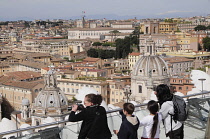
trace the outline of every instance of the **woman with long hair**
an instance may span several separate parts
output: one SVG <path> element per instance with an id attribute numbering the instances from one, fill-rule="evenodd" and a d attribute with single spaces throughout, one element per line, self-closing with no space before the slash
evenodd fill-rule
<path id="1" fill-rule="evenodd" d="M 165 129 L 166 137 L 169 137 L 171 139 L 183 139 L 184 137 L 183 122 L 179 121 L 174 121 L 171 115 L 174 115 L 174 105 L 172 100 L 173 98 L 173 94 L 172 94 L 170 89 L 168 85 L 164 84 L 161 84 L 156 87 L 156 91 L 155 93 L 157 97 L 158 101 L 160 105 L 160 109 L 159 113 L 161 114 L 163 121 Z"/>
<path id="2" fill-rule="evenodd" d="M 102 102 L 102 96 L 100 95 L 93 94 L 89 94 L 85 96 L 84 101 L 84 105 L 87 107 L 80 112 L 76 114 L 75 114 L 77 110 L 78 106 L 79 105 L 73 105 L 72 110 L 69 116 L 69 121 L 72 122 L 83 121 L 81 127 L 81 129 L 79 133 L 78 139 L 111 139 L 111 133 L 108 127 L 106 111 L 104 107 L 100 106 Z"/>
<path id="3" fill-rule="evenodd" d="M 160 123 L 162 119 L 160 114 L 158 114 L 159 107 L 157 102 L 153 100 L 152 100 L 148 102 L 147 109 L 149 110 L 150 114 L 142 119 L 140 122 L 140 126 L 144 126 L 143 133 L 141 139 L 159 139 L 160 129 Z"/>

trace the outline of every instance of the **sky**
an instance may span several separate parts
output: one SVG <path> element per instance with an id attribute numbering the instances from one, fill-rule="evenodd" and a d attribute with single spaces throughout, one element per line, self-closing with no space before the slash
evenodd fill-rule
<path id="1" fill-rule="evenodd" d="M 111 19 L 120 18 L 135 18 L 133 17 L 142 18 L 154 18 L 177 17 L 184 17 L 204 15 L 210 14 L 210 10 L 209 6 L 210 4 L 210 0 L 0 0 L 0 20 L 16 20 L 27 19 L 31 20 L 38 19 L 72 19 L 79 18 L 83 15 L 82 11 L 85 11 L 85 15 L 87 19 L 96 18 L 100 19 L 105 18 Z"/>

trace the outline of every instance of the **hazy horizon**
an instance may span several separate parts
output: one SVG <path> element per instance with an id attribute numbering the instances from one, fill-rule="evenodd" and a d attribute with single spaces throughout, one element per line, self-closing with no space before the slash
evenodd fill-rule
<path id="1" fill-rule="evenodd" d="M 203 16 L 210 14 L 210 9 L 208 5 L 210 5 L 210 0 L 194 1 L 196 0 L 178 0 L 174 1 L 170 0 L 163 0 L 159 1 L 149 0 L 145 1 L 141 0 L 108 0 L 104 1 L 100 0 L 88 0 L 90 1 L 84 0 L 0 0 L 0 21 L 22 20 L 26 20 L 43 19 L 41 20 L 50 19 L 78 19 L 85 15 L 89 19 L 101 19 L 105 18 L 110 19 L 121 19 L 136 18 L 138 19 L 143 18 L 155 18 L 178 17 Z"/>

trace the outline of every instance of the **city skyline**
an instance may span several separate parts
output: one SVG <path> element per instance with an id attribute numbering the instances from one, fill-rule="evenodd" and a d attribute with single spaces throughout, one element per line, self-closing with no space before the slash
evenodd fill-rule
<path id="1" fill-rule="evenodd" d="M 175 1 L 171 1 L 165 0 L 157 1 L 147 0 L 149 1 L 137 0 L 133 0 L 129 1 L 125 0 L 113 0 L 115 1 L 108 0 L 104 1 L 100 0 L 88 0 L 90 1 L 82 0 L 37 0 L 33 1 L 29 0 L 19 0 L 17 1 L 13 0 L 7 1 L 9 0 L 0 0 L 0 21 L 11 20 L 23 20 L 46 19 L 76 19 L 81 18 L 81 16 L 85 14 L 86 17 L 90 19 L 92 18 L 99 19 L 105 18 L 110 19 L 125 19 L 137 17 L 138 18 L 158 18 L 175 17 L 179 17 L 200 16 L 200 15 L 204 16 L 210 13 L 208 6 L 210 4 L 210 0 L 197 1 L 193 1 L 187 0 L 183 1 L 179 0 Z"/>

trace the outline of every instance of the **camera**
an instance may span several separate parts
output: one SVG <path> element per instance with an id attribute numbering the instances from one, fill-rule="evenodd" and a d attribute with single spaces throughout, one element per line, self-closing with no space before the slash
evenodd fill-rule
<path id="1" fill-rule="evenodd" d="M 75 104 L 78 105 L 77 110 L 81 110 L 80 111 L 84 109 L 84 108 L 83 104 Z M 68 109 L 68 111 L 71 111 L 72 110 L 72 106 L 69 106 Z"/>

